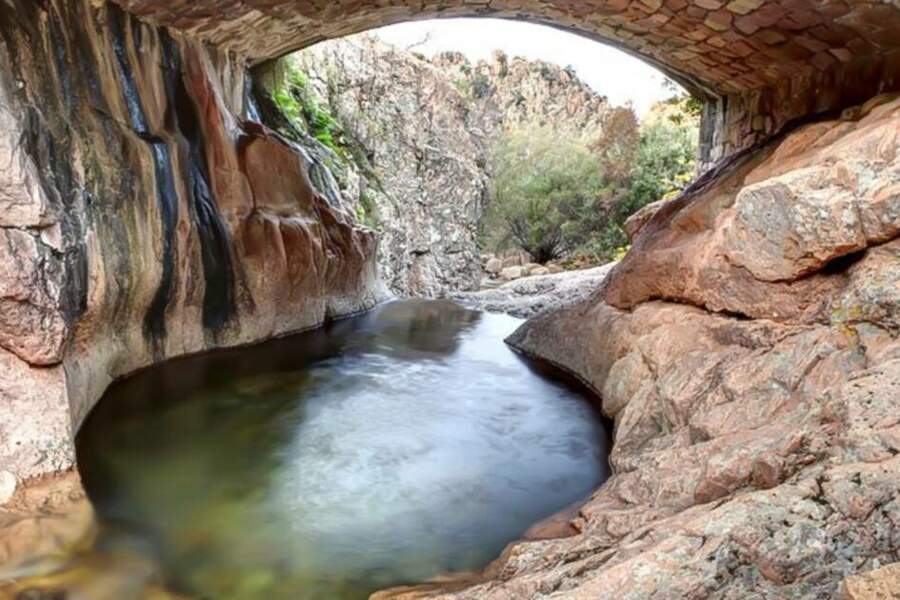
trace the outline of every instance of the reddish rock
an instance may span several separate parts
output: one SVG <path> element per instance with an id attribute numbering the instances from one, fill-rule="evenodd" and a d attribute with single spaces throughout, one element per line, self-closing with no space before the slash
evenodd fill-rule
<path id="1" fill-rule="evenodd" d="M 844 581 L 843 590 L 843 600 L 896 600 L 900 595 L 900 563 L 895 563 L 868 573 L 853 576 Z"/>
<path id="2" fill-rule="evenodd" d="M 885 214 L 881 186 L 893 187 L 898 102 L 880 100 L 860 109 L 860 121 L 823 123 L 803 129 L 709 185 L 692 200 L 665 203 L 638 233 L 631 253 L 644 251 L 613 271 L 604 290 L 581 303 L 534 318 L 508 340 L 521 351 L 566 367 L 601 395 L 605 412 L 616 420 L 611 477 L 572 518 L 578 533 L 567 538 L 513 543 L 483 576 L 462 589 L 397 590 L 395 597 L 506 599 L 538 596 L 551 590 L 565 598 L 774 597 L 816 598 L 837 596 L 842 588 L 852 599 L 887 588 L 891 572 L 861 575 L 895 559 L 900 463 L 900 232 L 892 230 L 891 216 L 865 220 L 860 215 Z M 809 178 L 801 199 L 776 204 L 778 209 L 806 211 L 804 201 L 842 201 L 844 188 L 854 190 L 854 212 L 859 231 L 893 231 L 887 243 L 866 241 L 866 252 L 826 273 L 799 275 L 818 248 L 843 246 L 842 213 L 811 211 L 830 223 L 806 227 L 794 243 L 810 253 L 764 249 L 794 217 L 772 220 L 769 241 L 757 240 L 758 252 L 770 266 L 791 264 L 793 280 L 779 285 L 737 275 L 750 267 L 728 267 L 723 242 L 736 226 L 741 201 L 757 202 L 743 192 L 776 179 L 785 183 L 822 167 L 831 175 Z M 695 275 L 697 297 L 712 298 L 720 289 L 723 304 L 752 299 L 781 313 L 776 321 L 763 312 L 748 319 L 652 298 L 680 294 Z M 648 290 L 660 281 L 667 282 L 623 310 L 604 302 L 604 292 Z M 859 166 L 866 174 L 842 164 L 838 156 Z M 628 286 L 645 274 L 647 285 Z M 817 320 L 802 314 L 813 307 Z"/>

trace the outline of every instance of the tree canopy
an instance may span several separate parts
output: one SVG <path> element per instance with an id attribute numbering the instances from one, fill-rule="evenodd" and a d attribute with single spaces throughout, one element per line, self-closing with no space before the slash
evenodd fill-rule
<path id="1" fill-rule="evenodd" d="M 539 263 L 563 258 L 598 262 L 610 260 L 628 243 L 622 228 L 628 217 L 647 204 L 677 193 L 692 179 L 695 170 L 699 114 L 693 101 L 683 96 L 658 105 L 640 124 L 631 108 L 617 108 L 611 110 L 599 135 L 590 140 L 579 132 L 550 129 L 544 126 L 525 124 L 506 131 L 495 143 L 491 153 L 492 195 L 483 227 L 483 243 L 495 251 L 517 246 Z"/>

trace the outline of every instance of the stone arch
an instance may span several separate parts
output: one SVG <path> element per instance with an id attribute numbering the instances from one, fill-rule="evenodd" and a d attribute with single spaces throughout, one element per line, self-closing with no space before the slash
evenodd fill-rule
<path id="1" fill-rule="evenodd" d="M 900 85 L 900 8 L 895 3 L 858 0 L 555 0 L 387 0 L 375 3 L 346 0 L 323 2 L 297 2 L 293 0 L 199 0 L 189 3 L 174 3 L 168 0 L 115 0 L 127 10 L 146 19 L 200 37 L 217 46 L 228 48 L 254 65 L 317 42 L 403 21 L 440 17 L 485 16 L 525 20 L 562 28 L 619 48 L 654 65 L 707 101 L 701 152 L 706 166 L 775 135 L 792 121 L 845 108 Z"/>

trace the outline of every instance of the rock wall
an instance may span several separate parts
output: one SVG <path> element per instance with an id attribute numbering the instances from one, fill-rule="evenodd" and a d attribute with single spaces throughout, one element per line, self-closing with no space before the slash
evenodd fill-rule
<path id="1" fill-rule="evenodd" d="M 472 63 L 457 53 L 445 53 L 432 59 L 385 44 L 367 34 L 317 44 L 288 58 L 307 76 L 316 98 L 337 120 L 342 130 L 345 161 L 337 154 L 332 162 L 345 198 L 355 202 L 361 215 L 370 217 L 380 232 L 379 264 L 382 277 L 396 294 L 434 297 L 461 290 L 478 289 L 482 275 L 478 238 L 480 218 L 489 199 L 489 158 L 492 142 L 508 127 L 526 123 L 543 125 L 557 130 L 576 131 L 596 140 L 610 111 L 605 99 L 577 78 L 573 72 L 545 62 L 511 59 L 498 52 L 491 61 Z"/>
<path id="2" fill-rule="evenodd" d="M 829 597 L 837 594 L 842 577 L 898 560 L 900 464 L 898 322 L 898 100 L 883 98 L 848 114 L 847 119 L 811 125 L 753 155 L 739 156 L 634 227 L 634 248 L 591 299 L 529 323 L 512 340 L 520 349 L 569 368 L 601 393 L 605 411 L 616 418 L 613 478 L 579 511 L 573 537 L 515 544 L 485 573 L 490 581 L 458 588 L 452 595 L 465 598 Z M 72 466 L 72 433 L 111 379 L 165 357 L 251 341 L 313 325 L 376 301 L 373 233 L 357 227 L 338 193 L 314 187 L 315 156 L 278 138 L 251 120 L 242 57 L 142 24 L 93 0 L 10 0 L 0 5 L 0 467 L 20 479 Z M 794 116 L 808 116 L 897 86 L 897 8 L 884 2 L 580 2 L 440 3 L 402 2 L 360 3 L 242 3 L 121 0 L 128 7 L 262 59 L 308 42 L 448 7 L 464 15 L 481 10 L 539 18 L 618 40 L 718 95 L 707 116 L 710 144 L 725 156 L 763 140 Z"/>
<path id="3" fill-rule="evenodd" d="M 369 217 L 379 232 L 379 263 L 381 276 L 397 295 L 438 297 L 452 290 L 477 288 L 482 274 L 477 244 L 478 226 L 488 192 L 483 139 L 473 133 L 467 125 L 468 101 L 452 82 L 431 64 L 367 36 L 323 43 L 290 57 L 307 77 L 319 100 L 339 122 L 349 149 L 341 179 L 346 197 L 355 199 L 362 215 Z"/>
<path id="4" fill-rule="evenodd" d="M 900 560 L 900 457 L 900 98 L 881 97 L 847 114 L 844 119 L 807 126 L 662 207 L 636 233 L 632 250 L 590 300 L 532 319 L 509 339 L 516 348 L 567 368 L 600 394 L 604 412 L 615 419 L 612 476 L 586 503 L 572 523 L 578 534 L 570 538 L 513 544 L 484 574 L 488 581 L 451 594 L 433 590 L 427 597 L 501 599 L 546 596 L 564 598 L 836 598 L 846 577 Z M 851 594 L 870 580 L 854 577 L 845 588 Z"/>
<path id="5" fill-rule="evenodd" d="M 73 436 L 83 418 L 112 379 L 167 357 L 251 342 L 321 324 L 325 320 L 371 307 L 381 294 L 376 281 L 374 235 L 356 226 L 349 208 L 340 204 L 340 195 L 314 188 L 310 179 L 311 159 L 301 148 L 290 145 L 250 119 L 244 63 L 237 57 L 143 24 L 118 9 L 85 0 L 34 2 L 22 0 L 0 5 L 0 389 L 0 471 L 9 471 L 20 480 L 73 466 Z"/>

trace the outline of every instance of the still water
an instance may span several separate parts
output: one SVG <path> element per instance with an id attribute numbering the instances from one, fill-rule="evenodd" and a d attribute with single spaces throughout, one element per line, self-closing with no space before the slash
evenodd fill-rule
<path id="1" fill-rule="evenodd" d="M 279 600 L 364 598 L 375 589 L 423 581 L 444 572 L 481 569 L 532 524 L 584 497 L 606 477 L 606 435 L 593 409 L 577 391 L 544 375 L 508 349 L 502 340 L 521 323 L 517 319 L 474 312 L 445 301 L 399 301 L 319 330 L 254 347 L 172 362 L 132 377 L 112 387 L 82 429 L 78 442 L 79 467 L 101 523 L 95 553 L 113 557 L 138 556 L 156 566 L 167 587 L 191 598 Z"/>

